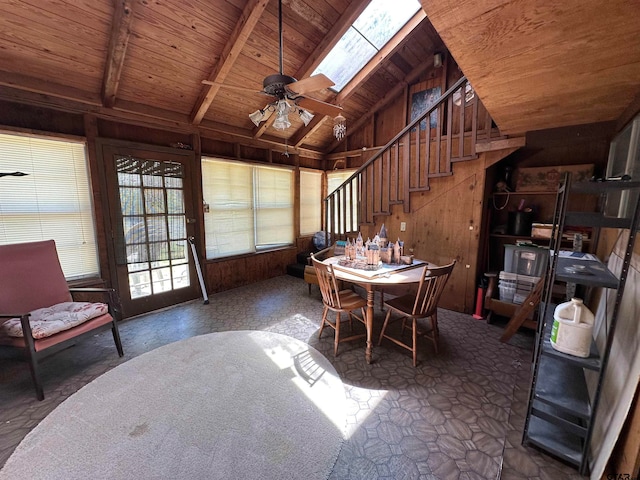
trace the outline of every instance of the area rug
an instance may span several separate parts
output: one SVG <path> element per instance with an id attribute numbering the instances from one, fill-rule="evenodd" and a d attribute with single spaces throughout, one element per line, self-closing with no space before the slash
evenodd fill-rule
<path id="1" fill-rule="evenodd" d="M 346 403 L 344 387 L 335 370 L 325 357 L 304 343 L 284 335 L 260 331 L 232 331 L 195 337 L 164 346 L 135 358 L 115 368 L 84 387 L 61 404 L 24 438 L 0 472 L 2 479 L 280 479 L 327 479 L 342 445 L 346 423 Z"/>

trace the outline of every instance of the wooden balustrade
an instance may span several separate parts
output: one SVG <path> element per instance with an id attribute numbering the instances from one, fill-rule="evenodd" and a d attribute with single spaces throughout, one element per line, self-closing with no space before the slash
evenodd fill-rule
<path id="1" fill-rule="evenodd" d="M 453 175 L 453 163 L 477 158 L 476 143 L 480 140 L 488 140 L 496 135 L 496 129 L 492 129 L 492 120 L 465 77 L 462 77 L 431 107 L 409 124 L 340 186 L 325 198 L 325 228 L 334 240 L 354 236 L 361 225 L 373 224 L 376 216 L 390 215 L 393 204 L 402 204 L 405 212 L 411 212 L 410 199 L 412 193 L 429 190 L 430 179 L 438 177 Z"/>

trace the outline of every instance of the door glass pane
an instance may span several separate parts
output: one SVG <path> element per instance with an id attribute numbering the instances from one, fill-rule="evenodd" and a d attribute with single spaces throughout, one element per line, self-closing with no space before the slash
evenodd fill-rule
<path id="1" fill-rule="evenodd" d="M 189 270 L 187 264 L 172 266 L 172 274 L 174 289 L 182 288 L 190 286 L 189 279 Z"/>
<path id="2" fill-rule="evenodd" d="M 144 189 L 145 205 L 146 212 L 149 214 L 161 214 L 166 212 L 165 205 L 164 191 L 161 189 L 153 189 L 148 188 Z"/>
<path id="3" fill-rule="evenodd" d="M 167 197 L 167 213 L 172 214 L 183 213 L 185 212 L 183 194 L 182 190 L 172 189 L 166 189 Z"/>
<path id="4" fill-rule="evenodd" d="M 169 234 L 169 238 L 173 240 L 174 239 L 186 238 L 186 225 L 184 221 L 184 215 L 178 216 L 172 215 L 167 217 L 168 221 Z"/>
<path id="5" fill-rule="evenodd" d="M 123 244 L 119 249 L 124 252 L 127 267 L 131 299 L 139 298 L 190 286 L 187 250 L 185 207 L 183 185 L 184 170 L 182 163 L 176 162 L 150 161 L 127 156 L 115 158 L 118 175 Z"/>

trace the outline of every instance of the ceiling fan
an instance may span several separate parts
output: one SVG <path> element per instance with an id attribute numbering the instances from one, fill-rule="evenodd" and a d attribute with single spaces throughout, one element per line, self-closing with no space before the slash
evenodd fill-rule
<path id="1" fill-rule="evenodd" d="M 274 128 L 282 130 L 288 128 L 291 124 L 288 118 L 288 114 L 297 112 L 304 124 L 308 125 L 314 116 L 309 110 L 326 115 L 334 116 L 341 113 L 341 107 L 304 96 L 306 93 L 316 91 L 333 86 L 334 82 L 323 74 L 318 74 L 299 81 L 294 78 L 283 73 L 283 41 L 282 18 L 282 0 L 278 0 L 279 42 L 279 73 L 270 75 L 263 79 L 263 92 L 276 98 L 273 102 L 249 115 L 255 125 L 259 126 L 261 122 L 267 119 L 275 112 L 276 118 L 273 124 Z"/>
<path id="2" fill-rule="evenodd" d="M 298 113 L 306 127 L 315 115 L 310 111 L 329 116 L 341 115 L 342 107 L 305 96 L 308 93 L 331 87 L 335 83 L 322 73 L 300 80 L 294 78 L 283 73 L 283 44 L 282 21 L 282 1 L 278 0 L 279 10 L 278 20 L 279 24 L 279 73 L 269 75 L 263 79 L 263 89 L 260 93 L 274 97 L 272 102 L 250 114 L 249 117 L 257 127 L 275 113 L 276 117 L 273 123 L 274 128 L 284 130 L 291 125 L 288 115 L 292 113 Z M 247 87 L 242 87 L 220 84 L 222 86 L 246 91 Z M 206 80 L 202 83 L 211 83 Z"/>

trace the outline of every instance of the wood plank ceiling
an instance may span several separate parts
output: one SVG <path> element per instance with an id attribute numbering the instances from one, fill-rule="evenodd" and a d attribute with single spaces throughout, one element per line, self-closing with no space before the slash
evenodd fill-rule
<path id="1" fill-rule="evenodd" d="M 533 130 L 614 120 L 624 117 L 627 109 L 640 107 L 640 3 L 636 0 L 569 0 L 563 1 L 539 0 L 420 0 L 423 8 L 445 44 L 471 83 L 503 134 L 517 134 Z"/>
<path id="2" fill-rule="evenodd" d="M 257 129 L 248 117 L 250 113 L 265 106 L 272 98 L 261 94 L 263 77 L 279 71 L 278 0 L 48 0 L 9 0 L 0 4 L 0 98 L 90 112 L 116 118 L 141 119 L 152 124 L 193 131 L 199 128 L 210 136 L 239 141 L 281 145 L 286 139 L 290 146 L 322 154 L 335 145 L 332 133 L 332 118 L 317 114 L 308 127 L 291 115 L 292 128 L 278 132 L 266 121 Z M 435 51 L 442 51 L 443 45 L 421 9 L 412 21 L 412 27 L 393 40 L 393 47 L 375 57 L 364 73 L 338 95 L 329 90 L 314 92 L 308 96 L 341 106 L 348 125 L 372 114 L 371 110 L 394 86 L 428 67 Z M 369 0 L 283 0 L 284 73 L 299 79 L 307 78 L 329 50 L 368 4 Z"/>
<path id="3" fill-rule="evenodd" d="M 257 129 L 247 116 L 270 100 L 261 93 L 263 77 L 278 72 L 278 0 L 24 0 L 0 1 L 0 99 L 51 106 L 185 131 L 201 131 L 206 136 L 257 145 L 280 146 L 286 139 L 289 145 L 315 157 L 336 147 L 331 131 L 332 119 L 318 114 L 307 128 L 296 118 L 292 127 L 281 133 L 265 122 Z M 527 131 L 617 119 L 640 98 L 640 13 L 637 0 L 570 0 L 562 3 L 549 0 L 421 0 L 424 11 L 417 13 L 413 30 L 400 34 L 391 48 L 377 56 L 360 76 L 338 96 L 326 89 L 309 95 L 343 107 L 348 126 L 362 125 L 391 93 L 429 67 L 434 52 L 449 49 L 503 133 L 520 134 Z M 367 4 L 368 0 L 283 0 L 284 73 L 302 79 L 307 77 Z"/>

